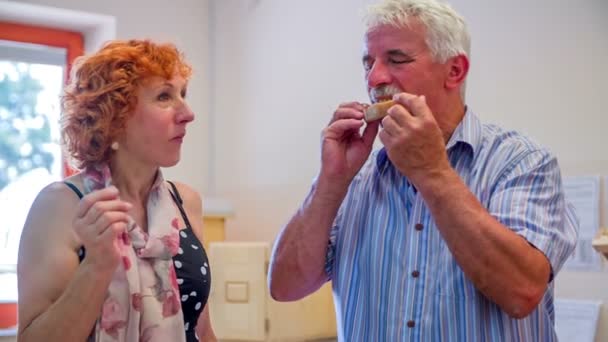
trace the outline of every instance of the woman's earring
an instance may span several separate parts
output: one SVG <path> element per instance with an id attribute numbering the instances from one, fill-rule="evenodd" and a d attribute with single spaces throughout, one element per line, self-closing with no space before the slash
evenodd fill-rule
<path id="1" fill-rule="evenodd" d="M 111 145 L 111 149 L 115 151 L 117 151 L 119 147 L 119 143 L 115 141 L 115 143 L 114 141 Z"/>

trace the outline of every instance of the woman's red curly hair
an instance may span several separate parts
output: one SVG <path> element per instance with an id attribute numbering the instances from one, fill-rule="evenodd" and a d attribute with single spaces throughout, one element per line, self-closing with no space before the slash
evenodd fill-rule
<path id="1" fill-rule="evenodd" d="M 127 121 L 133 112 L 137 103 L 137 90 L 149 77 L 158 76 L 169 80 L 177 74 L 188 80 L 192 72 L 191 67 L 185 60 L 183 54 L 172 44 L 158 44 L 147 40 L 109 41 L 97 53 L 77 58 L 74 62 L 69 82 L 66 86 L 61 101 L 63 114 L 62 121 L 62 139 L 64 148 L 73 166 L 80 169 L 99 163 L 108 162 L 112 151 L 110 146 L 124 130 Z"/>

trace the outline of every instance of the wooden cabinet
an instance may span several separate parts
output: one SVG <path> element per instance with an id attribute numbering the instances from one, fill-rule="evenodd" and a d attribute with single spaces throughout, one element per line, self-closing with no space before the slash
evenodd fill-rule
<path id="1" fill-rule="evenodd" d="M 209 301 L 211 318 L 215 333 L 221 341 L 301 341 L 325 338 L 336 338 L 336 321 L 330 282 L 315 293 L 301 300 L 288 303 L 282 303 L 272 300 L 268 292 L 266 278 L 270 252 L 270 244 L 263 242 L 225 242 L 225 223 L 233 214 L 231 206 L 226 202 L 207 198 L 204 202 L 203 215 L 203 231 L 205 248 L 209 256 L 212 276 L 212 287 Z"/>
<path id="2" fill-rule="evenodd" d="M 331 284 L 327 284 L 318 291 L 301 300 L 288 303 L 279 303 L 270 298 L 266 282 L 268 258 L 270 249 L 268 243 L 254 242 L 217 242 L 211 244 L 209 251 L 212 275 L 212 291 L 210 297 L 210 314 L 215 333 L 221 341 L 303 341 L 326 338 L 336 338 L 336 322 L 331 290 Z"/>
<path id="3" fill-rule="evenodd" d="M 203 231 L 204 247 L 206 251 L 209 251 L 209 246 L 211 242 L 225 241 L 225 217 L 217 216 L 210 216 L 204 215 L 203 220 Z"/>
<path id="4" fill-rule="evenodd" d="M 592 241 L 592 245 L 597 251 L 601 253 L 608 259 L 608 228 L 602 228 L 598 233 L 598 234 L 594 240 Z"/>
<path id="5" fill-rule="evenodd" d="M 225 241 L 225 221 L 233 215 L 233 209 L 230 203 L 224 200 L 213 198 L 203 198 L 203 232 L 204 246 L 206 251 L 209 252 L 209 246 L 211 242 L 220 241 Z"/>

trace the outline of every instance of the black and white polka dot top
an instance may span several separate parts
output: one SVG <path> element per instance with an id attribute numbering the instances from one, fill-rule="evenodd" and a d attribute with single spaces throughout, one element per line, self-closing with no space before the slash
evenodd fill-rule
<path id="1" fill-rule="evenodd" d="M 201 243 L 194 233 L 189 220 L 183 208 L 182 200 L 177 189 L 173 183 L 169 182 L 172 188 L 172 196 L 181 213 L 183 220 L 186 225 L 184 229 L 180 230 L 180 246 L 178 252 L 173 258 L 181 300 L 181 305 L 184 318 L 184 328 L 187 342 L 194 342 L 198 341 L 198 337 L 195 332 L 195 328 L 199 317 L 203 310 L 207 302 L 209 296 L 211 283 L 210 270 L 206 253 Z M 82 194 L 78 188 L 71 183 L 64 182 L 81 197 L 82 199 Z M 86 252 L 82 246 L 79 251 L 79 257 L 82 262 Z"/>
<path id="2" fill-rule="evenodd" d="M 183 208 L 182 200 L 177 189 L 173 183 L 169 182 L 172 188 L 172 196 L 179 209 L 186 227 L 180 231 L 180 246 L 177 253 L 173 258 L 180 295 L 185 327 L 186 337 L 187 342 L 199 341 L 195 331 L 196 324 L 201 313 L 207 302 L 209 296 L 211 283 L 210 270 L 206 253 L 200 241 L 193 232 L 192 227 L 186 213 Z"/>

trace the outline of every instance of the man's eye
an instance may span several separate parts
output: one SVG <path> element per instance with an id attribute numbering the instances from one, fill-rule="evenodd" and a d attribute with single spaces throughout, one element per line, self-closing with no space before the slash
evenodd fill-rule
<path id="1" fill-rule="evenodd" d="M 364 68 L 365 71 L 368 71 L 372 69 L 374 63 L 374 59 L 370 56 L 366 56 L 368 55 L 362 57 L 362 64 Z"/>
<path id="2" fill-rule="evenodd" d="M 160 101 L 165 101 L 170 100 L 171 97 L 170 96 L 168 93 L 160 93 L 162 94 L 158 95 L 157 99 Z"/>
<path id="3" fill-rule="evenodd" d="M 389 59 L 390 63 L 395 64 L 404 64 L 409 63 L 413 61 L 412 59 Z"/>

